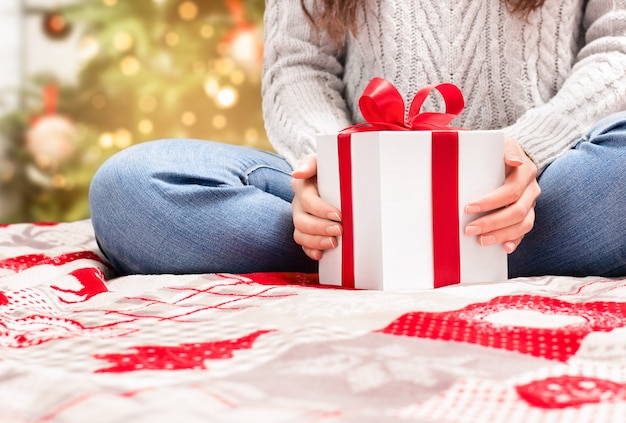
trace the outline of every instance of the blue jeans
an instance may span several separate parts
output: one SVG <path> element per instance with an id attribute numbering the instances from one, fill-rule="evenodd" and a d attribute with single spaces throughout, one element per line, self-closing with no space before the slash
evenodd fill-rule
<path id="1" fill-rule="evenodd" d="M 283 271 L 316 272 L 317 263 L 307 258 L 294 241 L 290 202 L 292 198 L 290 166 L 276 154 L 243 147 L 197 140 L 162 140 L 136 145 L 115 155 L 100 168 L 92 181 L 90 197 L 93 224 L 100 247 L 120 274 L 143 273 L 187 273 Z M 600 122 L 576 146 L 550 165 L 539 178 L 542 194 L 537 202 L 535 227 L 509 259 L 510 277 L 548 274 L 626 276 L 626 112 L 608 117 Z"/>
<path id="2" fill-rule="evenodd" d="M 542 191 L 535 208 L 536 216 L 534 228 L 524 239 L 518 248 L 509 258 L 509 272 L 511 276 L 554 275 L 587 276 L 593 275 L 610 277 L 626 275 L 626 111 L 603 118 L 569 151 L 549 165 L 538 179 Z"/>
<path id="3" fill-rule="evenodd" d="M 315 272 L 317 267 L 293 241 L 291 166 L 276 154 L 249 148 L 198 140 L 171 139 L 144 143 L 125 149 L 104 163 L 93 178 L 90 191 L 91 218 L 100 248 L 120 274 L 149 273 L 246 273 L 262 271 L 298 271 Z"/>

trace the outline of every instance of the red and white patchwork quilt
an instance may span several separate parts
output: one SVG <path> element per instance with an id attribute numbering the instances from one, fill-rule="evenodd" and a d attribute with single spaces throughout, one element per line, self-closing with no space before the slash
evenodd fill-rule
<path id="1" fill-rule="evenodd" d="M 265 273 L 242 275 L 231 274 L 116 276 L 97 249 L 89 220 L 70 223 L 4 225 L 0 230 L 0 423 L 167 422 L 243 422 L 358 423 L 403 422 L 457 423 L 498 422 L 625 422 L 626 410 L 626 279 L 546 277 L 517 279 L 491 284 L 458 285 L 434 290 L 410 292 L 386 292 L 333 289 L 317 285 L 316 275 Z"/>

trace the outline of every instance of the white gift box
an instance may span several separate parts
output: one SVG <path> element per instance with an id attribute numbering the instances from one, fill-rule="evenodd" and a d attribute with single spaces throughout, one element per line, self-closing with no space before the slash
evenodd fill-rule
<path id="1" fill-rule="evenodd" d="M 466 215 L 463 210 L 466 205 L 501 186 L 505 177 L 504 154 L 504 135 L 502 131 L 436 131 L 458 134 L 458 158 L 450 157 L 458 173 L 458 206 L 458 210 L 453 210 L 457 222 L 444 228 L 458 234 L 458 247 L 444 247 L 458 249 L 457 280 L 437 281 L 436 276 L 433 219 L 433 191 L 433 162 L 434 131 L 377 131 L 352 133 L 350 142 L 352 225 L 353 265 L 350 270 L 353 281 L 342 280 L 344 237 L 339 237 L 338 247 L 324 252 L 319 264 L 319 278 L 321 284 L 380 290 L 412 290 L 427 289 L 450 284 L 501 281 L 507 279 L 507 255 L 502 245 L 480 246 L 476 238 L 464 235 L 465 226 L 480 215 Z M 337 134 L 317 136 L 318 186 L 320 197 L 341 209 L 340 174 Z"/>

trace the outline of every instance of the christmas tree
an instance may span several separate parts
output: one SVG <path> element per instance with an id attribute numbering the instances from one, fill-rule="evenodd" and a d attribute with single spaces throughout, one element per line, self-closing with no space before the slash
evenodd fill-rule
<path id="1" fill-rule="evenodd" d="M 18 204 L 14 214 L 3 221 L 70 221 L 89 217 L 87 197 L 89 183 L 95 171 L 106 158 L 131 145 L 154 139 L 175 137 L 207 139 L 270 149 L 263 129 L 260 92 L 263 0 L 82 0 L 59 9 L 31 9 L 27 12 L 41 15 L 44 30 L 51 37 L 63 37 L 70 29 L 81 31 L 79 49 L 84 61 L 74 84 L 64 85 L 45 75 L 33 76 L 21 91 L 23 108 L 0 118 L 0 136 L 8 150 L 0 180 Z"/>

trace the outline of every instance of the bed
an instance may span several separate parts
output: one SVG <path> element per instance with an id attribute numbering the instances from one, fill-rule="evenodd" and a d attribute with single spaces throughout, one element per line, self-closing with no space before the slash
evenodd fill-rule
<path id="1" fill-rule="evenodd" d="M 285 273 L 116 276 L 98 250 L 89 220 L 75 222 L 2 225 L 0 234 L 0 422 L 40 423 L 129 422 L 296 422 L 300 423 L 459 422 L 623 422 L 626 415 L 626 279 L 549 277 L 516 279 L 489 284 L 470 284 L 413 292 L 386 292 L 341 289 L 320 286 L 314 274 Z"/>

